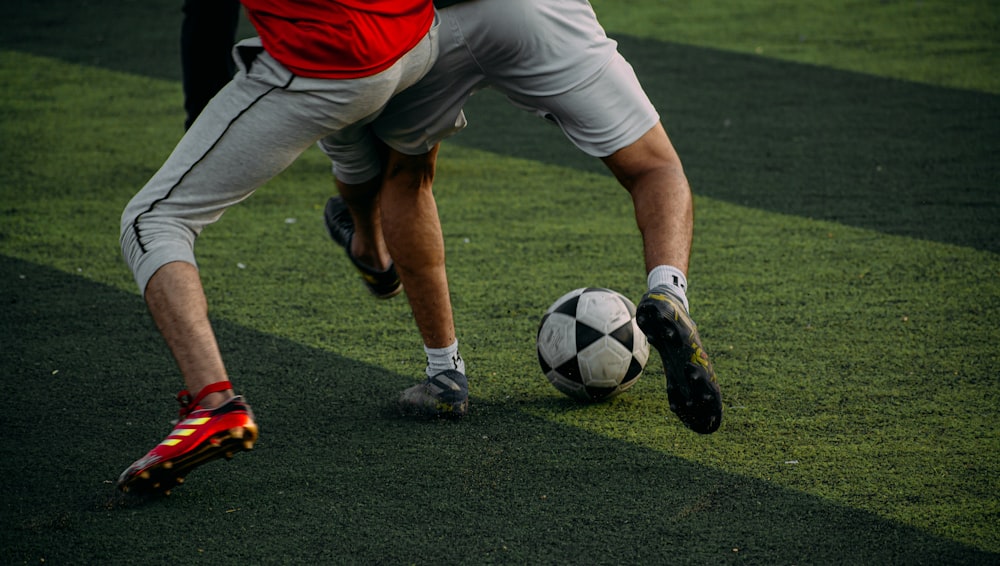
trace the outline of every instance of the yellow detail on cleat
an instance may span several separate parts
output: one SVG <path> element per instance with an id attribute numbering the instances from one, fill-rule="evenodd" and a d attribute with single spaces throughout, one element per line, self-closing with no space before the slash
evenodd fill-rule
<path id="1" fill-rule="evenodd" d="M 196 430 L 192 428 L 190 429 L 176 429 L 172 432 L 171 436 L 181 436 L 186 437 L 192 435 Z"/>
<path id="2" fill-rule="evenodd" d="M 168 438 L 161 442 L 161 445 L 171 446 L 175 446 L 183 441 L 181 440 L 183 439 L 173 438 Z"/>
<path id="3" fill-rule="evenodd" d="M 198 426 L 202 425 L 206 423 L 210 420 L 210 416 L 201 418 L 188 419 L 182 422 L 181 425 L 186 426 Z"/>

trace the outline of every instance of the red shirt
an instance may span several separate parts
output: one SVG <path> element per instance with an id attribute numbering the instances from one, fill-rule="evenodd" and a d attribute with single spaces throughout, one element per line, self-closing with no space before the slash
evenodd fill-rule
<path id="1" fill-rule="evenodd" d="M 434 12 L 431 0 L 242 0 L 249 19 L 256 29 L 267 52 L 297 76 L 332 79 L 359 78 L 376 74 L 390 67 L 425 36 L 433 22 Z"/>

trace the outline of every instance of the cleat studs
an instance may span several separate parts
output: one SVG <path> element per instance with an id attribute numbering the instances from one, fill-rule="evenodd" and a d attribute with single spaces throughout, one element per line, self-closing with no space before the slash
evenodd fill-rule
<path id="1" fill-rule="evenodd" d="M 251 440 L 245 440 L 243 443 L 243 448 L 246 450 L 252 450 L 254 445 L 253 441 Z"/>
<path id="2" fill-rule="evenodd" d="M 175 477 L 175 481 L 178 485 L 184 483 L 185 479 L 184 477 L 177 477 L 176 479 Z"/>
<path id="3" fill-rule="evenodd" d="M 164 462 L 162 466 L 165 470 L 169 470 L 173 468 L 174 463 L 169 460 Z"/>
<path id="4" fill-rule="evenodd" d="M 144 480 L 146 480 L 150 479 L 150 474 L 148 470 L 144 470 L 144 471 L 140 473 L 138 477 Z"/>
<path id="5" fill-rule="evenodd" d="M 230 434 L 232 438 L 238 439 L 242 439 L 244 435 L 244 429 L 241 427 L 237 427 L 229 430 L 229 434 Z"/>

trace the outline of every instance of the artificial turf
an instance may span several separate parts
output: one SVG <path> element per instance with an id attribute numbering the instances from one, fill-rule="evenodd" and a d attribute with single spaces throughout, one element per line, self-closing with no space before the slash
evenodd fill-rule
<path id="1" fill-rule="evenodd" d="M 169 499 L 141 502 L 118 497 L 110 482 L 168 430 L 179 379 L 118 254 L 117 235 L 120 208 L 157 168 L 181 134 L 182 116 L 176 57 L 177 6 L 167 2 L 93 2 L 83 7 L 57 1 L 0 6 L 7 30 L 0 40 L 0 296 L 1 360 L 8 390 L 0 407 L 0 521 L 4 525 L 0 554 L 8 563 L 159 563 L 195 560 L 229 563 L 539 563 L 984 564 L 1000 562 L 998 433 L 1000 313 L 998 98 L 988 80 L 965 90 L 906 80 L 877 66 L 833 71 L 830 61 L 787 62 L 718 40 L 718 49 L 672 43 L 683 38 L 636 24 L 615 34 L 664 118 L 696 193 L 696 238 L 691 274 L 692 309 L 723 386 L 726 414 L 721 431 L 705 438 L 685 430 L 667 409 L 658 358 L 633 390 L 607 405 L 580 406 L 562 397 L 543 379 L 534 357 L 534 331 L 544 307 L 568 289 L 599 284 L 638 298 L 645 284 L 630 202 L 596 160 L 581 156 L 553 129 L 484 92 L 467 107 L 471 127 L 443 147 L 436 189 L 444 227 L 459 336 L 472 379 L 473 413 L 461 422 L 412 422 L 390 411 L 395 393 L 418 378 L 425 360 L 405 301 L 377 302 L 367 296 L 344 257 L 323 234 L 320 208 L 332 189 L 326 162 L 313 151 L 202 235 L 197 252 L 228 370 L 258 414 L 263 437 L 255 452 L 199 469 Z M 987 63 L 976 57 L 948 59 L 952 74 L 971 77 L 995 66 L 995 43 L 968 25 Z M 690 21 L 725 37 L 738 22 L 706 13 Z M 595 4 L 610 30 L 623 30 L 630 12 Z M 950 30 L 971 18 L 958 10 L 939 29 Z M 658 7 L 644 3 L 649 23 L 663 17 Z"/>

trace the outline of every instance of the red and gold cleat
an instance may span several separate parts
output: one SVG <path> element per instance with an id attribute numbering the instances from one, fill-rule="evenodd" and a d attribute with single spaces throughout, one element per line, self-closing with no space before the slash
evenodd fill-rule
<path id="1" fill-rule="evenodd" d="M 189 472 L 196 467 L 219 458 L 230 458 L 239 451 L 251 450 L 258 437 L 258 429 L 251 409 L 242 396 L 233 397 L 220 406 L 210 409 L 201 408 L 198 404 L 209 393 L 231 389 L 231 384 L 227 381 L 210 384 L 192 399 L 186 390 L 177 395 L 182 406 L 180 419 L 167 438 L 124 471 L 117 481 L 118 488 L 125 492 L 136 493 L 158 493 L 169 494 L 171 489 L 182 483 Z"/>

